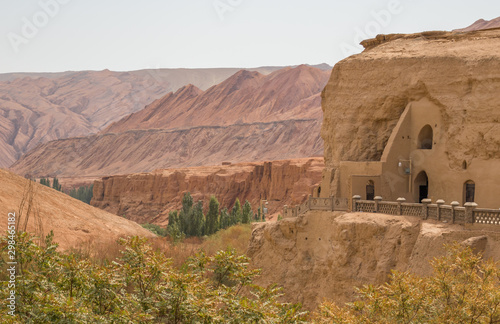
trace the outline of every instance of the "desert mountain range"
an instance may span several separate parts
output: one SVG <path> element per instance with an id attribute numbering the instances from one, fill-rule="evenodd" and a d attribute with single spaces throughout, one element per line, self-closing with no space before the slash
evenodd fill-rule
<path id="1" fill-rule="evenodd" d="M 167 69 L 145 70 L 129 72 L 95 71 L 52 73 L 18 73 L 0 74 L 0 149 L 3 153 L 0 157 L 0 167 L 8 167 L 23 154 L 41 144 L 53 140 L 78 136 L 84 136 L 98 132 L 111 123 L 143 108 L 154 100 L 159 98 L 188 84 L 192 84 L 203 90 L 223 81 L 238 71 L 237 67 L 223 69 Z M 265 74 L 281 69 L 281 67 L 263 67 L 249 70 Z M 322 69 L 330 69 L 327 64 L 317 66 Z"/>
<path id="2" fill-rule="evenodd" d="M 321 156 L 324 151 L 319 133 L 322 118 L 321 105 L 321 92 L 331 73 L 305 64 L 294 68 L 284 68 L 267 75 L 254 71 L 241 70 L 223 82 L 204 91 L 192 84 L 170 93 L 155 101 L 141 111 L 132 114 L 112 124 L 97 135 L 53 141 L 39 146 L 25 155 L 12 166 L 12 170 L 22 175 L 29 174 L 36 176 L 100 176 L 151 171 L 155 169 L 219 164 L 224 161 L 239 162 L 286 159 L 316 156 Z"/>
<path id="3" fill-rule="evenodd" d="M 455 31 L 462 32 L 466 32 L 480 30 L 496 28 L 500 28 L 500 17 L 496 18 L 488 21 L 483 19 L 478 20 L 470 26 L 466 27 L 466 28 L 454 30 Z"/>

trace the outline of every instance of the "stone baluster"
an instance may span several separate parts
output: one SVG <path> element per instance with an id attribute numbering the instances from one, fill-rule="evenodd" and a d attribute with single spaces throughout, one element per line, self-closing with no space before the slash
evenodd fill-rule
<path id="1" fill-rule="evenodd" d="M 466 223 L 471 223 L 471 224 L 475 222 L 474 215 L 474 210 L 478 205 L 474 202 L 468 202 L 464 204 L 465 209 L 465 213 Z"/>
<path id="2" fill-rule="evenodd" d="M 398 215 L 402 215 L 402 203 L 406 202 L 406 199 L 402 197 L 401 197 L 397 199 L 398 205 Z"/>
<path id="3" fill-rule="evenodd" d="M 445 201 L 441 199 L 440 199 L 436 201 L 437 207 L 437 220 L 440 221 L 441 219 L 441 206 L 445 204 Z"/>
<path id="4" fill-rule="evenodd" d="M 354 212 L 358 211 L 357 208 L 357 204 L 360 199 L 361 201 L 361 196 L 359 195 L 355 195 L 354 197 L 353 195 L 352 202 L 352 212 Z"/>
<path id="5" fill-rule="evenodd" d="M 452 224 L 456 223 L 455 222 L 456 216 L 456 208 L 460 205 L 457 201 L 453 201 L 452 203 L 451 201 L 452 211 Z"/>
<path id="6" fill-rule="evenodd" d="M 374 207 L 375 213 L 378 213 L 380 211 L 379 208 L 379 203 L 384 199 L 380 196 L 376 196 L 375 198 L 374 196 L 375 205 L 375 209 Z"/>
<path id="7" fill-rule="evenodd" d="M 422 213 L 422 217 L 424 220 L 428 219 L 429 215 L 429 204 L 433 203 L 432 202 L 432 200 L 427 198 L 422 200 L 422 209 L 423 207 Z"/>

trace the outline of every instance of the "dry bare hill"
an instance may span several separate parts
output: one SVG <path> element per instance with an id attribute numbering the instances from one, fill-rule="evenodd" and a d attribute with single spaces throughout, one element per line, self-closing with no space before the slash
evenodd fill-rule
<path id="1" fill-rule="evenodd" d="M 0 74 L 0 151 L 0 167 L 8 167 L 24 153 L 34 148 L 39 144 L 58 139 L 79 136 L 85 136 L 99 131 L 113 122 L 133 112 L 143 109 L 145 105 L 189 83 L 202 89 L 206 89 L 225 80 L 239 70 L 235 68 L 227 69 L 169 69 L 147 70 L 129 72 L 93 71 L 53 73 L 22 73 Z M 279 67 L 262 67 L 253 70 L 266 74 L 279 69 Z"/>
<path id="2" fill-rule="evenodd" d="M 472 25 L 462 29 L 453 30 L 455 31 L 460 32 L 467 32 L 472 31 L 489 29 L 496 28 L 500 28 L 500 17 L 488 21 L 481 19 L 472 24 Z"/>
<path id="3" fill-rule="evenodd" d="M 285 68 L 266 76 L 256 72 L 240 71 L 222 83 L 204 91 L 192 86 L 187 86 L 156 101 L 138 113 L 133 114 L 110 126 L 104 133 L 87 137 L 53 141 L 39 146 L 24 156 L 11 167 L 18 174 L 30 174 L 36 176 L 91 176 L 147 172 L 158 169 L 219 164 L 224 161 L 235 162 L 273 160 L 320 156 L 323 152 L 322 140 L 319 135 L 322 115 L 320 94 L 331 72 L 307 66 L 300 66 L 295 68 Z"/>
<path id="4" fill-rule="evenodd" d="M 61 248 L 65 249 L 73 247 L 80 248 L 86 247 L 98 249 L 115 240 L 119 237 L 137 235 L 148 237 L 155 237 L 136 223 L 98 209 L 72 198 L 65 194 L 23 178 L 0 168 L 0 214 L 3 220 L 0 224 L 0 230 L 4 234 L 7 228 L 7 219 L 8 213 L 16 213 L 17 218 L 23 223 L 28 213 L 28 206 L 32 206 L 27 228 L 31 232 L 48 234 L 52 229 L 55 235 L 55 241 L 59 243 Z M 22 199 L 33 197 L 31 203 L 26 199 L 24 208 L 20 208 Z M 32 190 L 28 190 L 31 186 Z"/>

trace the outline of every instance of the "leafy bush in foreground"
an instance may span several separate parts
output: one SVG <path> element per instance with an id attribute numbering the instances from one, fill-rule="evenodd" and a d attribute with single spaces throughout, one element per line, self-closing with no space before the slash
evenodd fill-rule
<path id="1" fill-rule="evenodd" d="M 47 236 L 43 247 L 35 245 L 33 236 L 22 232 L 17 236 L 16 253 L 17 260 L 16 295 L 16 317 L 2 316 L 3 323 L 224 323 L 302 323 L 306 314 L 300 311 L 300 306 L 280 303 L 277 299 L 281 296 L 279 288 L 273 287 L 265 288 L 252 284 L 253 279 L 260 271 L 248 268 L 248 257 L 238 256 L 233 250 L 219 251 L 213 257 L 201 253 L 189 259 L 182 271 L 171 266 L 172 262 L 161 253 L 153 250 L 146 240 L 138 237 L 123 239 L 119 242 L 124 247 L 121 257 L 110 263 L 103 265 L 93 263 L 75 254 L 64 254 L 57 251 L 51 235 Z M 8 297 L 7 280 L 3 279 L 0 297 L 3 301 Z M 0 239 L 5 252 L 8 239 L 4 236 Z"/>
<path id="2" fill-rule="evenodd" d="M 490 261 L 483 261 L 481 255 L 474 254 L 470 248 L 455 244 L 447 247 L 447 254 L 431 262 L 434 272 L 433 276 L 421 278 L 408 272 L 393 272 L 390 282 L 378 287 L 366 286 L 359 290 L 360 296 L 359 301 L 340 307 L 330 302 L 324 302 L 315 316 L 314 323 L 428 323 L 500 323 L 500 270 L 496 264 Z"/>

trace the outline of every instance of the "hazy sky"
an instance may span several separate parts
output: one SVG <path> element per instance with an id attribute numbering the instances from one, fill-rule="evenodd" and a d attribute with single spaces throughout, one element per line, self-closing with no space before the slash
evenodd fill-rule
<path id="1" fill-rule="evenodd" d="M 449 30 L 468 26 L 481 17 L 487 20 L 500 16 L 500 1 L 426 0 L 306 0 L 61 0 L 0 0 L 0 72 L 45 72 L 75 70 L 97 70 L 108 69 L 118 71 L 165 67 L 253 67 L 269 65 L 286 65 L 327 63 L 331 65 L 360 48 L 357 44 L 362 38 L 372 37 L 377 33 L 410 33 L 428 30 Z"/>

